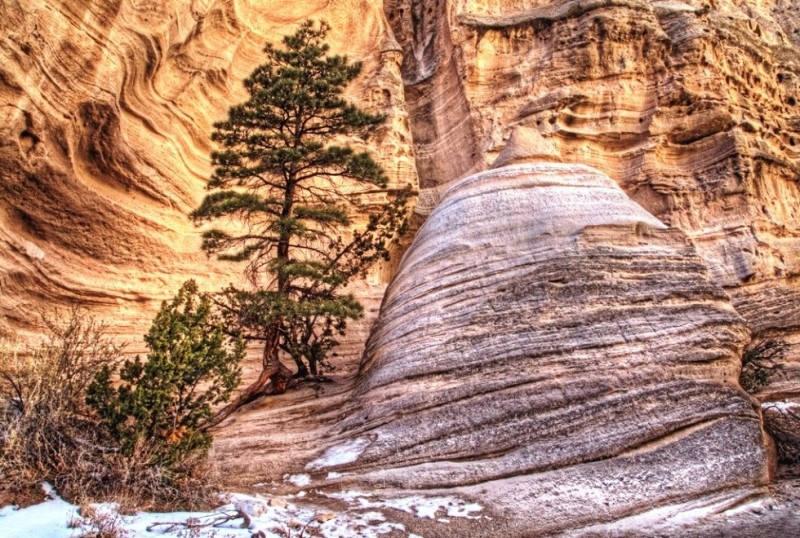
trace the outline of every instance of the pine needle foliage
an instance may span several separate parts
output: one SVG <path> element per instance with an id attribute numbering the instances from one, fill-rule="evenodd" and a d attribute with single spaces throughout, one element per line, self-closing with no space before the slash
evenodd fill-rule
<path id="1" fill-rule="evenodd" d="M 249 340 L 260 341 L 264 347 L 264 372 L 243 398 L 252 400 L 270 379 L 275 386 L 286 383 L 287 370 L 280 361 L 280 356 L 291 358 L 297 367 L 296 376 L 318 375 L 326 363 L 325 359 L 350 320 L 361 318 L 363 307 L 343 290 L 351 281 L 387 255 L 392 242 L 405 228 L 409 189 L 388 189 L 386 174 L 367 152 L 354 150 L 345 142 L 356 139 L 366 140 L 386 117 L 366 112 L 344 99 L 343 90 L 359 75 L 362 65 L 343 56 L 331 56 L 324 40 L 330 27 L 324 22 L 305 21 L 295 33 L 284 38 L 281 46 L 265 45 L 266 63 L 257 67 L 244 82 L 250 99 L 230 108 L 227 119 L 214 125 L 213 139 L 222 148 L 211 155 L 216 170 L 208 184 L 210 192 L 191 215 L 197 224 L 210 221 L 218 224 L 203 233 L 203 250 L 223 260 L 247 261 L 246 274 L 253 287 L 243 290 L 232 286 L 215 296 L 228 330 Z"/>
<path id="2" fill-rule="evenodd" d="M 189 456 L 205 456 L 212 440 L 211 435 L 202 430 L 213 415 L 213 408 L 227 401 L 240 380 L 239 363 L 245 353 L 243 341 L 238 339 L 230 349 L 226 343 L 228 339 L 220 325 L 213 322 L 211 302 L 207 296 L 199 294 L 195 281 L 187 281 L 172 301 L 163 304 L 144 340 L 150 351 L 145 362 L 138 357 L 124 362 L 119 370 L 119 384 L 112 381 L 113 369 L 107 366 L 100 369 L 87 391 L 87 402 L 95 411 L 125 455 L 131 456 L 147 445 L 152 464 L 171 465 Z"/>
<path id="3" fill-rule="evenodd" d="M 203 449 L 184 451 L 188 446 L 201 447 L 207 443 L 190 432 L 186 439 L 162 417 L 158 422 L 165 425 L 153 435 L 134 437 L 133 432 L 146 430 L 147 420 L 153 417 L 153 412 L 125 413 L 113 386 L 108 383 L 110 373 L 122 364 L 122 346 L 116 345 L 107 334 L 107 325 L 96 321 L 77 306 L 68 312 L 42 315 L 49 335 L 41 345 L 11 351 L 0 340 L 0 498 L 23 499 L 40 489 L 41 481 L 49 481 L 64 498 L 75 503 L 109 501 L 118 503 L 126 510 L 152 509 L 167 510 L 200 508 L 218 500 L 216 477 Z M 86 398 L 96 398 L 105 411 L 99 414 Z M 145 395 L 127 385 L 123 393 Z M 108 411 L 113 409 L 114 420 L 110 420 Z M 176 336 L 187 331 L 176 330 Z"/>

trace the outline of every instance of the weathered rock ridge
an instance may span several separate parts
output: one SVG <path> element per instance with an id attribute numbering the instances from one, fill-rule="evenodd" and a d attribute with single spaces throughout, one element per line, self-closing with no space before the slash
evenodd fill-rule
<path id="1" fill-rule="evenodd" d="M 787 339 L 792 346 L 784 372 L 763 396 L 776 398 L 795 395 L 798 359 L 798 274 L 797 187 L 800 153 L 800 29 L 797 5 L 790 0 L 747 1 L 497 0 L 486 2 L 416 0 L 343 0 L 295 4 L 269 1 L 173 0 L 166 2 L 40 0 L 3 2 L 0 76 L 2 183 L 0 190 L 0 309 L 5 333 L 38 332 L 35 308 L 80 301 L 113 321 L 119 334 L 141 335 L 156 305 L 188 277 L 199 278 L 209 289 L 237 278 L 238 270 L 209 263 L 198 251 L 197 232 L 184 216 L 199 201 L 207 174 L 210 124 L 244 94 L 239 82 L 259 61 L 263 41 L 274 41 L 305 17 L 324 17 L 334 23 L 333 48 L 366 62 L 365 75 L 351 94 L 390 114 L 390 125 L 377 147 L 391 175 L 399 182 L 415 182 L 418 167 L 423 187 L 434 188 L 486 167 L 502 149 L 513 126 L 529 126 L 547 137 L 563 160 L 593 165 L 614 179 L 631 196 L 659 219 L 683 230 L 693 240 L 716 282 L 725 288 L 757 338 Z M 375 303 L 391 270 L 358 292 Z M 356 357 L 367 326 L 357 329 L 347 355 Z M 421 207 L 430 212 L 437 197 L 424 192 Z M 397 70 L 398 42 L 402 51 L 402 73 Z"/>
<path id="2" fill-rule="evenodd" d="M 498 511 L 503 518 L 542 533 L 624 516 L 663 503 L 684 500 L 720 489 L 767 482 L 770 457 L 755 404 L 738 386 L 739 355 L 748 333 L 726 294 L 710 280 L 704 264 L 682 232 L 664 226 L 631 200 L 608 178 L 585 166 L 544 163 L 512 165 L 471 176 L 453 185 L 418 233 L 391 284 L 369 342 L 354 395 L 354 412 L 337 426 L 340 443 L 329 454 L 353 449 L 359 456 L 339 466 L 322 458 L 308 468 L 355 472 L 360 482 L 413 489 L 456 488 Z"/>
<path id="3" fill-rule="evenodd" d="M 686 232 L 717 283 L 727 290 L 756 339 L 784 339 L 792 345 L 781 373 L 763 395 L 766 399 L 800 395 L 800 298 L 797 284 L 800 271 L 798 216 L 800 161 L 800 9 L 793 0 L 771 0 L 755 3 L 742 0 L 494 0 L 490 1 L 386 0 L 386 14 L 405 53 L 403 73 L 422 187 L 430 190 L 488 166 L 505 145 L 510 131 L 519 125 L 537 130 L 551 142 L 565 161 L 591 165 L 614 179 L 631 197 L 659 219 Z M 432 209 L 435 196 L 423 191 L 423 207 Z"/>
<path id="4" fill-rule="evenodd" d="M 160 300 L 173 294 L 183 280 L 194 277 L 211 290 L 240 278 L 238 268 L 205 259 L 187 214 L 200 200 L 209 171 L 210 125 L 245 95 L 240 82 L 260 61 L 264 41 L 276 41 L 305 17 L 326 18 L 333 24 L 332 49 L 365 62 L 364 73 L 350 96 L 389 116 L 388 126 L 371 142 L 393 181 L 423 186 L 417 213 L 430 216 L 402 263 L 379 268 L 353 291 L 367 303 L 369 316 L 351 331 L 340 358 L 345 372 L 354 372 L 387 283 L 397 270 L 357 378 L 348 376 L 319 399 L 308 389 L 290 407 L 281 399 L 258 403 L 217 432 L 217 458 L 228 468 L 274 479 L 313 460 L 311 470 L 351 472 L 331 487 L 353 480 L 371 487 L 455 488 L 509 521 L 509 535 L 527 535 L 605 522 L 657 505 L 684 501 L 714 491 L 749 491 L 768 480 L 770 456 L 758 409 L 736 385 L 741 351 L 750 337 L 786 340 L 791 346 L 777 379 L 758 396 L 763 400 L 800 399 L 800 191 L 800 9 L 794 0 L 485 0 L 343 0 L 300 2 L 265 0 L 8 0 L 0 8 L 0 339 L 38 335 L 37 309 L 76 302 L 88 306 L 121 336 L 138 342 Z M 358 457 L 339 466 L 327 465 L 320 449 L 325 443 Z"/>

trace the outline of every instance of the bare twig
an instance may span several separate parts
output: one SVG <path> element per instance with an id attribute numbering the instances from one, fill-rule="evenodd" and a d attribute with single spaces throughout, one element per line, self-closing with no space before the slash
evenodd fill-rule
<path id="1" fill-rule="evenodd" d="M 242 519 L 244 521 L 240 524 L 240 528 L 249 528 L 251 524 L 251 517 L 241 510 L 231 510 L 212 513 L 204 516 L 190 518 L 184 521 L 154 522 L 146 528 L 149 533 L 154 529 L 160 527 L 165 527 L 162 532 L 170 532 L 180 528 L 193 529 L 211 527 L 219 527 L 225 524 L 238 519 Z"/>

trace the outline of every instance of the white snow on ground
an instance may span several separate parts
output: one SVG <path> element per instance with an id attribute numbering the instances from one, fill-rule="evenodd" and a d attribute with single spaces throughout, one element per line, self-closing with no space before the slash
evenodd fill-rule
<path id="1" fill-rule="evenodd" d="M 325 480 L 331 480 L 342 477 L 347 475 L 349 473 L 329 472 L 326 477 Z"/>
<path id="2" fill-rule="evenodd" d="M 294 485 L 298 487 L 304 487 L 310 484 L 311 480 L 309 475 L 305 474 L 298 474 L 296 475 L 285 475 L 284 478 L 285 481 Z"/>
<path id="3" fill-rule="evenodd" d="M 776 402 L 778 401 L 766 401 L 761 404 L 762 409 L 775 409 L 779 411 L 784 412 L 791 410 L 796 412 L 800 412 L 800 403 L 788 401 Z"/>
<path id="4" fill-rule="evenodd" d="M 447 517 L 455 517 L 471 519 L 477 519 L 481 516 L 474 516 L 470 514 L 473 512 L 478 512 L 483 509 L 480 505 L 473 503 L 466 503 L 458 499 L 447 497 L 421 497 L 416 497 L 393 499 L 380 502 L 379 504 L 386 507 L 393 508 L 414 514 L 418 517 L 433 519 L 437 517 L 439 512 L 443 511 Z"/>
<path id="5" fill-rule="evenodd" d="M 123 536 L 130 538 L 177 537 L 190 535 L 197 538 L 249 538 L 260 531 L 268 538 L 279 538 L 287 535 L 326 538 L 377 538 L 396 531 L 405 532 L 405 525 L 388 520 L 392 517 L 378 509 L 392 508 L 413 514 L 418 517 L 443 520 L 440 516 L 473 518 L 480 517 L 471 514 L 483 510 L 479 505 L 448 497 L 429 497 L 417 496 L 382 500 L 368 494 L 356 492 L 343 492 L 326 496 L 342 500 L 349 505 L 348 509 L 335 513 L 326 508 L 320 508 L 304 497 L 267 497 L 232 494 L 229 503 L 211 512 L 140 513 L 132 515 L 119 515 L 114 504 L 98 504 L 90 506 L 95 513 L 118 528 Z M 51 492 L 49 499 L 42 503 L 22 509 L 7 507 L 0 509 L 0 538 L 76 538 L 93 529 L 91 520 L 79 513 L 78 507 L 66 502 Z M 224 514 L 236 515 L 238 509 L 250 515 L 250 525 L 244 528 L 242 517 L 225 521 Z M 223 523 L 215 527 L 203 527 L 187 531 L 186 522 L 205 523 L 216 520 Z M 408 537 L 423 538 L 411 533 Z"/>
<path id="6" fill-rule="evenodd" d="M 359 438 L 328 448 L 321 457 L 309 462 L 306 466 L 306 470 L 316 470 L 335 466 L 353 462 L 357 460 L 358 458 L 371 443 L 370 440 Z"/>
<path id="7" fill-rule="evenodd" d="M 0 538 L 69 538 L 73 536 L 73 530 L 67 527 L 76 510 L 76 507 L 59 498 L 47 484 L 45 490 L 49 498 L 45 501 L 39 504 L 31 506 L 22 510 L 15 510 L 11 505 L 0 509 Z"/>
<path id="8" fill-rule="evenodd" d="M 460 499 L 445 496 L 433 497 L 415 496 L 373 501 L 369 500 L 370 494 L 354 491 L 346 491 L 338 493 L 328 494 L 329 497 L 342 500 L 351 505 L 363 508 L 392 508 L 412 514 L 419 518 L 435 519 L 442 516 L 454 517 L 470 519 L 478 519 L 482 516 L 471 515 L 472 513 L 482 511 L 482 507 L 475 503 L 468 503 Z"/>

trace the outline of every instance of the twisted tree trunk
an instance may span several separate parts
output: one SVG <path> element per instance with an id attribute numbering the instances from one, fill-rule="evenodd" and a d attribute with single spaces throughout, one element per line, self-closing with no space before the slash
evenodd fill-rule
<path id="1" fill-rule="evenodd" d="M 293 378 L 293 372 L 282 363 L 279 359 L 280 326 L 274 323 L 268 330 L 262 358 L 262 370 L 257 380 L 244 390 L 232 401 L 224 407 L 202 427 L 200 431 L 205 431 L 219 424 L 236 411 L 243 406 L 263 396 L 275 394 L 283 394 L 287 389 Z"/>

